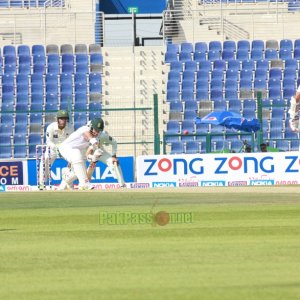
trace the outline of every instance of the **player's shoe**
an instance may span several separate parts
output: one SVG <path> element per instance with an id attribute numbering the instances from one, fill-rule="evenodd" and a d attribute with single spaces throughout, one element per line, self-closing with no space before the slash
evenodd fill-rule
<path id="1" fill-rule="evenodd" d="M 290 128 L 293 132 L 299 132 L 299 116 L 295 116 L 295 117 L 289 120 L 289 124 Z"/>
<path id="2" fill-rule="evenodd" d="M 95 188 L 95 186 L 89 183 L 83 185 L 79 185 L 78 187 L 78 190 L 91 190 Z"/>
<path id="3" fill-rule="evenodd" d="M 39 184 L 38 187 L 39 190 L 42 191 L 46 189 L 46 186 L 43 184 Z"/>
<path id="4" fill-rule="evenodd" d="M 126 184 L 124 184 L 119 187 L 121 188 L 127 188 Z"/>

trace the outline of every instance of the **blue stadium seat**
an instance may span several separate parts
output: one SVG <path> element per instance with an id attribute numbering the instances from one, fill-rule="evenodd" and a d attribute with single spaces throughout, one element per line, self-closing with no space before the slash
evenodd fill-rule
<path id="1" fill-rule="evenodd" d="M 182 72 L 183 70 L 183 66 L 182 62 L 176 61 L 172 62 L 171 61 L 170 67 L 170 71 L 177 71 Z"/>
<path id="2" fill-rule="evenodd" d="M 196 42 L 195 45 L 195 53 L 198 52 L 204 52 L 202 53 L 208 52 L 208 47 L 206 42 Z"/>
<path id="3" fill-rule="evenodd" d="M 254 79 L 256 79 L 267 80 L 268 76 L 268 71 L 263 69 L 257 69 L 255 70 Z"/>
<path id="4" fill-rule="evenodd" d="M 87 94 L 85 93 L 76 93 L 75 96 L 75 103 L 82 103 L 86 104 L 87 102 Z"/>
<path id="5" fill-rule="evenodd" d="M 207 52 L 195 52 L 194 55 L 194 61 L 199 62 L 206 61 L 207 59 Z"/>
<path id="6" fill-rule="evenodd" d="M 179 92 L 180 88 L 180 83 L 177 81 L 169 80 L 167 83 L 167 91 L 171 91 L 171 90 Z"/>
<path id="7" fill-rule="evenodd" d="M 31 58 L 30 56 L 22 55 L 23 56 L 19 56 L 18 71 L 19 74 L 27 74 L 27 75 L 31 74 Z"/>
<path id="8" fill-rule="evenodd" d="M 41 63 L 35 63 L 33 66 L 33 74 L 41 74 L 41 75 L 45 73 L 45 64 Z M 50 69 L 51 71 L 51 68 Z"/>
<path id="9" fill-rule="evenodd" d="M 255 111 L 256 109 L 256 101 L 254 100 L 247 99 L 243 101 L 243 110 L 247 109 Z"/>
<path id="10" fill-rule="evenodd" d="M 183 111 L 182 102 L 170 102 L 170 111 L 182 112 Z"/>
<path id="11" fill-rule="evenodd" d="M 60 93 L 62 94 L 66 93 L 70 95 L 74 94 L 73 93 L 73 88 L 72 83 L 70 83 L 64 82 L 60 84 Z"/>
<path id="12" fill-rule="evenodd" d="M 89 68 L 87 64 L 79 63 L 77 65 L 76 63 L 75 73 L 78 73 L 76 74 L 80 73 L 85 74 L 89 73 Z M 64 67 L 63 69 L 65 69 Z M 70 73 L 72 73 L 71 71 Z"/>
<path id="13" fill-rule="evenodd" d="M 228 102 L 228 110 L 231 111 L 240 113 L 241 109 L 241 101 L 237 99 L 229 99 Z"/>
<path id="14" fill-rule="evenodd" d="M 11 45 L 5 45 L 3 48 L 3 55 L 5 56 L 9 55 L 11 56 L 15 56 L 16 58 L 16 51 L 15 46 Z"/>
<path id="15" fill-rule="evenodd" d="M 184 62 L 191 61 L 192 59 L 192 57 L 190 53 L 186 52 L 180 52 L 179 55 L 179 60 L 180 62 Z"/>
<path id="16" fill-rule="evenodd" d="M 207 83 L 210 79 L 210 71 L 208 70 L 199 70 L 197 73 L 197 81 L 207 81 Z"/>
<path id="17" fill-rule="evenodd" d="M 264 52 L 261 50 L 259 50 L 255 49 L 251 51 L 251 56 L 250 54 L 251 59 L 256 60 L 260 60 L 264 59 Z"/>
<path id="18" fill-rule="evenodd" d="M 29 150 L 29 154 L 28 152 L 29 158 L 34 158 L 36 155 L 36 145 L 42 144 L 42 136 L 39 134 L 34 133 L 30 133 L 28 138 Z"/>
<path id="19" fill-rule="evenodd" d="M 242 70 L 251 70 L 251 71 L 255 70 L 255 61 L 251 59 L 246 59 L 242 61 Z"/>
<path id="20" fill-rule="evenodd" d="M 237 45 L 236 47 L 236 42 L 232 40 L 227 40 L 223 42 L 223 50 L 227 50 L 236 51 Z"/>
<path id="21" fill-rule="evenodd" d="M 292 55 L 292 51 L 287 49 L 280 49 L 279 52 L 279 58 L 283 60 L 291 59 L 293 58 Z"/>
<path id="22" fill-rule="evenodd" d="M 280 68 L 271 68 L 269 71 L 269 78 L 276 78 L 281 80 L 282 78 L 282 72 Z"/>
<path id="23" fill-rule="evenodd" d="M 218 101 L 223 100 L 223 91 L 217 88 L 212 88 L 210 94 L 210 99 L 213 101 Z"/>
<path id="24" fill-rule="evenodd" d="M 90 63 L 91 65 L 96 64 L 103 65 L 103 58 L 102 54 L 98 53 L 93 53 L 91 54 L 90 55 Z"/>
<path id="25" fill-rule="evenodd" d="M 295 90 L 296 86 L 296 83 L 295 78 L 289 77 L 284 77 L 282 87 L 283 85 L 283 89 L 291 89 Z"/>
<path id="26" fill-rule="evenodd" d="M 209 82 L 204 79 L 203 81 L 203 79 L 199 79 L 198 81 L 197 79 L 196 86 L 196 91 L 205 90 L 203 91 L 208 91 L 209 89 Z"/>
<path id="27" fill-rule="evenodd" d="M 101 103 L 97 102 L 90 102 L 88 106 L 89 112 L 101 112 L 102 107 Z"/>
<path id="28" fill-rule="evenodd" d="M 213 104 L 214 111 L 222 111 L 226 110 L 226 102 L 222 100 L 215 100 L 214 99 Z"/>
<path id="29" fill-rule="evenodd" d="M 211 81 L 219 80 L 217 81 L 221 82 L 224 78 L 224 71 L 219 69 L 214 69 L 211 73 Z"/>
<path id="30" fill-rule="evenodd" d="M 102 87 L 100 83 L 98 82 L 93 82 L 89 84 L 89 93 L 102 93 Z M 76 90 L 76 82 L 75 84 L 75 92 Z"/>
<path id="31" fill-rule="evenodd" d="M 10 126 L 12 126 L 14 123 L 14 118 L 13 114 L 3 114 L 1 115 L 0 113 L 0 123 L 2 124 L 6 124 Z"/>
<path id="32" fill-rule="evenodd" d="M 38 55 L 45 55 L 45 50 L 44 45 L 41 45 L 35 44 L 32 46 L 32 50 L 31 51 L 33 56 Z"/>
<path id="33" fill-rule="evenodd" d="M 296 91 L 295 87 L 292 88 L 288 87 L 284 87 L 283 90 L 283 98 L 285 99 L 289 99 L 293 96 L 295 95 Z"/>
<path id="34" fill-rule="evenodd" d="M 271 60 L 275 59 L 275 60 L 279 58 L 278 55 L 278 54 L 277 50 L 273 49 L 266 49 L 265 54 L 265 59 Z"/>
<path id="35" fill-rule="evenodd" d="M 252 81 L 253 79 L 253 71 L 249 69 L 242 69 L 240 72 L 240 80 L 247 80 Z"/>
<path id="36" fill-rule="evenodd" d="M 253 40 L 252 42 L 252 47 L 251 45 L 252 50 L 255 50 L 253 49 L 262 51 L 266 50 L 263 48 L 265 47 L 264 45 L 264 41 L 262 40 Z"/>
<path id="37" fill-rule="evenodd" d="M 300 48 L 295 48 L 294 51 L 294 58 L 298 60 L 300 60 Z"/>
<path id="38" fill-rule="evenodd" d="M 61 73 L 60 72 L 60 58 L 58 54 L 49 54 L 47 57 L 48 73 L 57 74 Z"/>
<path id="39" fill-rule="evenodd" d="M 167 48 L 166 52 L 170 52 L 171 54 L 171 52 L 175 53 L 179 53 L 179 45 L 177 44 L 167 44 Z"/>
<path id="40" fill-rule="evenodd" d="M 3 93 L 2 97 L 2 101 L 1 104 L 8 104 L 12 105 L 14 104 L 14 100 L 15 98 L 13 93 Z"/>
<path id="41" fill-rule="evenodd" d="M 200 153 L 199 144 L 199 142 L 197 141 L 187 141 L 186 144 L 186 149 L 185 153 L 189 154 L 193 154 Z"/>
<path id="42" fill-rule="evenodd" d="M 291 58 L 293 59 L 286 59 L 285 62 L 285 69 L 290 68 L 296 70 L 298 69 L 298 63 L 297 59 Z"/>
<path id="43" fill-rule="evenodd" d="M 213 68 L 214 70 L 217 69 L 224 71 L 226 70 L 226 61 L 224 60 L 217 60 L 213 62 Z"/>
<path id="44" fill-rule="evenodd" d="M 168 51 L 165 55 L 165 62 L 168 63 L 177 62 L 178 60 L 178 58 L 177 53 L 172 53 L 174 52 L 168 53 Z"/>
<path id="45" fill-rule="evenodd" d="M 171 102 L 172 101 L 180 101 L 179 92 L 175 90 L 167 90 L 167 101 Z"/>
<path id="46" fill-rule="evenodd" d="M 233 99 L 237 99 L 239 98 L 238 91 L 239 90 L 225 90 L 225 100 L 227 101 Z"/>
<path id="47" fill-rule="evenodd" d="M 208 60 L 211 61 L 220 60 L 221 58 L 221 52 L 214 50 L 209 50 L 208 55 Z"/>
<path id="48" fill-rule="evenodd" d="M 46 94 L 51 93 L 58 94 L 58 84 L 54 82 L 46 82 Z"/>
<path id="49" fill-rule="evenodd" d="M 250 51 L 250 42 L 247 40 L 239 40 L 237 43 L 237 49 L 240 50 L 238 49 L 243 49 L 249 51 Z"/>
<path id="50" fill-rule="evenodd" d="M 238 49 L 236 53 L 236 59 L 241 61 L 246 60 L 250 59 L 249 58 L 249 51 L 245 49 Z"/>
<path id="51" fill-rule="evenodd" d="M 193 121 L 194 123 L 194 121 L 197 116 L 197 114 L 195 110 L 185 110 L 184 112 L 183 119 L 186 120 Z"/>
<path id="52" fill-rule="evenodd" d="M 223 50 L 222 53 L 221 57 L 222 59 L 227 61 L 232 60 L 236 59 L 235 58 L 235 51 L 231 50 Z"/>
<path id="53" fill-rule="evenodd" d="M 188 71 L 197 72 L 198 66 L 196 61 L 188 61 L 186 62 L 184 67 L 185 71 Z"/>
<path id="54" fill-rule="evenodd" d="M 265 79 L 261 78 L 255 78 L 254 81 L 254 90 L 267 90 L 267 81 Z"/>
<path id="55" fill-rule="evenodd" d="M 2 102 L 0 111 L 3 112 L 9 113 L 13 113 L 14 109 L 14 103 L 3 103 Z"/>
<path id="56" fill-rule="evenodd" d="M 177 121 L 168 121 L 166 130 L 166 134 L 179 134 L 180 132 L 180 123 Z M 171 137 L 166 137 L 166 142 L 171 142 L 180 140 L 179 139 L 179 137 L 175 136 L 169 136 Z"/>
<path id="57" fill-rule="evenodd" d="M 168 82 L 169 80 L 171 81 L 175 81 L 179 82 L 181 79 L 181 73 L 178 71 L 170 71 L 168 74 Z M 91 82 L 95 79 L 93 79 L 91 75 L 92 75 L 94 74 L 89 74 L 89 82 Z M 99 81 L 101 77 L 99 73 L 94 73 L 100 76 Z M 97 79 L 95 80 L 96 82 L 97 80 Z"/>
<path id="58" fill-rule="evenodd" d="M 85 74 L 78 73 L 74 75 L 74 81 L 76 85 L 78 83 L 87 84 L 87 79 L 86 74 Z M 99 75 L 101 79 L 101 74 L 99 73 L 91 73 L 96 75 L 92 76 L 95 77 L 97 75 Z M 99 84 L 99 81 L 95 81 L 97 80 L 91 82 L 94 83 L 95 83 L 95 82 Z"/>
<path id="59" fill-rule="evenodd" d="M 196 101 L 194 101 L 188 100 L 190 101 L 185 101 L 185 106 L 184 104 L 185 111 L 195 111 L 195 113 L 198 109 L 198 105 Z M 180 107 L 179 104 L 180 106 L 180 102 L 178 105 L 177 103 L 178 108 Z"/>
<path id="60" fill-rule="evenodd" d="M 27 156 L 27 149 L 26 145 L 16 146 L 16 144 L 13 148 L 13 157 L 16 158 L 26 158 Z"/>
<path id="61" fill-rule="evenodd" d="M 183 42 L 185 43 L 181 43 L 180 52 L 183 52 L 190 53 L 194 52 L 193 48 L 193 44 L 188 42 Z"/>
<path id="62" fill-rule="evenodd" d="M 209 61 L 202 61 L 200 62 L 199 63 L 199 71 L 204 70 L 206 70 L 211 71 L 212 69 L 212 63 Z"/>
<path id="63" fill-rule="evenodd" d="M 290 51 L 294 50 L 293 49 L 293 44 L 292 40 L 288 39 L 284 39 L 280 40 L 280 49 L 286 49 Z"/>
<path id="64" fill-rule="evenodd" d="M 195 97 L 195 95 L 193 89 L 183 89 L 181 95 L 182 102 L 183 101 L 194 101 Z"/>
<path id="65" fill-rule="evenodd" d="M 74 129 L 76 130 L 80 127 L 81 127 L 87 123 L 87 119 L 86 112 L 75 112 L 74 115 Z"/>
<path id="66" fill-rule="evenodd" d="M 256 63 L 256 69 L 261 69 L 268 70 L 269 68 L 269 61 L 266 59 L 261 59 L 263 60 L 258 60 Z"/>
<path id="67" fill-rule="evenodd" d="M 297 71 L 291 68 L 286 68 L 285 70 L 284 68 L 283 79 L 290 79 L 295 81 L 297 77 Z"/>
<path id="68" fill-rule="evenodd" d="M 270 78 L 268 83 L 268 87 L 269 89 L 274 88 L 280 87 L 281 89 L 281 80 L 279 78 L 273 77 L 275 78 Z"/>
<path id="69" fill-rule="evenodd" d="M 238 81 L 239 79 L 239 71 L 235 69 L 227 69 L 225 77 L 226 77 L 226 80 L 231 79 Z"/>
<path id="70" fill-rule="evenodd" d="M 280 87 L 272 87 L 274 88 L 270 88 L 269 91 L 269 98 L 272 99 L 282 98 L 281 89 Z"/>
<path id="71" fill-rule="evenodd" d="M 185 80 L 190 80 L 194 81 L 195 79 L 195 73 L 194 71 L 186 70 L 188 71 L 184 71 L 182 75 L 183 82 Z"/>
<path id="72" fill-rule="evenodd" d="M 210 41 L 209 44 L 209 51 L 214 51 L 221 52 L 222 50 L 222 43 L 219 41 Z"/>
<path id="73" fill-rule="evenodd" d="M 232 90 L 237 91 L 238 89 L 238 84 L 237 80 L 233 79 L 227 79 L 225 82 L 225 91 Z"/>
<path id="74" fill-rule="evenodd" d="M 228 70 L 235 70 L 239 71 L 241 66 L 240 61 L 238 60 L 229 60 L 228 63 Z"/>
<path id="75" fill-rule="evenodd" d="M 183 142 L 173 141 L 171 145 L 171 149 L 170 154 L 179 154 L 184 153 L 184 144 L 182 143 Z"/>
<path id="76" fill-rule="evenodd" d="M 73 85 L 73 78 L 72 74 L 67 73 L 63 73 L 59 75 L 59 79 L 60 85 L 65 84 L 67 84 L 71 86 Z"/>

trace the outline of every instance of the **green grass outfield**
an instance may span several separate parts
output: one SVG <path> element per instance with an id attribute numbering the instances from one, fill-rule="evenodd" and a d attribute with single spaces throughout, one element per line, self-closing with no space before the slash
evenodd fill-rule
<path id="1" fill-rule="evenodd" d="M 300 186 L 287 187 L 215 188 L 165 189 L 113 191 L 0 193 L 0 299 L 129 299 L 177 299 L 252 300 L 300 299 Z M 100 213 L 125 213 L 133 215 L 155 213 L 159 211 L 165 211 L 171 214 L 193 213 L 193 221 L 162 226 L 145 223 L 116 225 L 99 224 Z"/>

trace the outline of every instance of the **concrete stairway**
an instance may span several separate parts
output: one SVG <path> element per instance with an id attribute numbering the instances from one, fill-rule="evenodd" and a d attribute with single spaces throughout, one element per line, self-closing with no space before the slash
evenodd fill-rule
<path id="1" fill-rule="evenodd" d="M 153 154 L 153 109 L 153 94 L 158 94 L 158 99 L 162 100 L 162 59 L 163 61 L 162 47 L 104 47 L 103 52 L 105 64 L 104 75 L 104 94 L 103 107 L 110 110 L 104 112 L 104 116 L 107 131 L 116 138 L 119 144 L 119 154 L 124 155 L 132 155 Z M 151 108 L 151 110 L 143 110 L 143 108 Z M 162 121 L 160 125 L 162 129 Z"/>

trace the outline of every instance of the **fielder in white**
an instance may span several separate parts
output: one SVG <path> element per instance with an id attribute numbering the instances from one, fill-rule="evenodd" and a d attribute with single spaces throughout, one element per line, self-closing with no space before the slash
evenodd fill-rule
<path id="1" fill-rule="evenodd" d="M 117 179 L 121 187 L 126 187 L 122 172 L 117 155 L 117 141 L 112 137 L 105 131 L 102 131 L 98 137 L 99 142 L 98 143 L 98 149 L 94 150 L 89 147 L 87 154 L 87 159 L 90 163 L 90 164 L 87 170 L 87 174 L 89 179 L 91 179 L 93 173 L 95 168 L 98 161 L 105 163 L 110 169 L 115 179 Z M 108 153 L 103 146 L 106 145 L 112 145 L 112 154 Z"/>
<path id="2" fill-rule="evenodd" d="M 60 157 L 58 150 L 58 146 L 73 132 L 73 128 L 68 124 L 69 118 L 68 112 L 64 110 L 59 110 L 57 113 L 57 121 L 50 124 L 49 125 L 46 130 L 46 141 L 47 147 L 45 153 L 45 166 L 52 165 L 55 159 Z M 47 167 L 43 168 L 43 160 L 41 159 L 39 171 L 39 189 L 42 190 L 45 188 L 45 183 L 49 178 L 49 168 Z M 49 159 L 49 147 L 50 149 L 50 162 Z"/>
<path id="3" fill-rule="evenodd" d="M 300 94 L 300 84 L 298 87 L 295 95 L 291 97 L 289 113 L 290 117 L 289 123 L 290 127 L 293 132 L 299 132 L 299 116 L 298 111 L 299 113 Z"/>
<path id="4" fill-rule="evenodd" d="M 63 174 L 63 179 L 61 184 L 58 189 L 62 190 L 66 189 L 68 185 L 72 184 L 74 180 L 79 179 L 79 184 L 78 189 L 82 190 L 91 189 L 95 188 L 89 183 L 89 181 L 85 164 L 87 150 L 92 148 L 92 151 L 98 149 L 98 142 L 97 138 L 100 132 L 102 132 L 104 127 L 104 121 L 100 118 L 95 118 L 87 125 L 83 126 L 79 128 L 68 137 L 59 147 L 59 151 L 62 157 L 68 161 L 71 164 L 72 168 L 67 170 L 65 174 Z"/>

